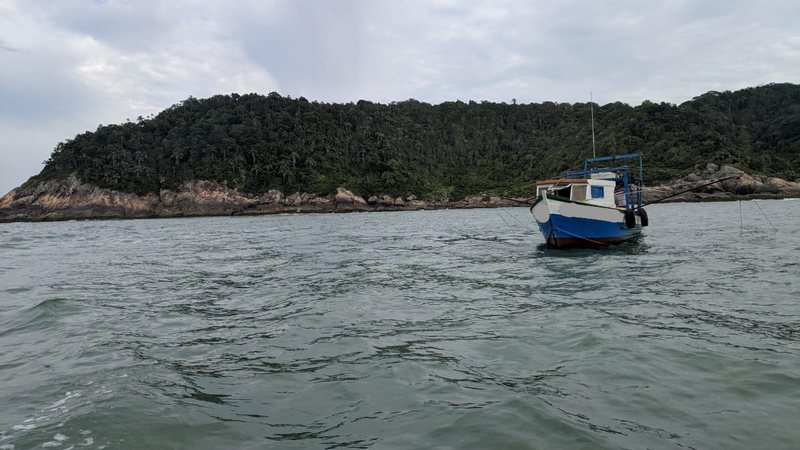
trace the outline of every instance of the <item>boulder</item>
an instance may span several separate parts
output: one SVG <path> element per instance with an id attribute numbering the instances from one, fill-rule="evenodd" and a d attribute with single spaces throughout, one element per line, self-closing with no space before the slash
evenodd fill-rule
<path id="1" fill-rule="evenodd" d="M 762 176 L 752 176 L 735 167 L 728 165 L 707 164 L 704 168 L 666 185 L 648 188 L 645 193 L 645 201 L 653 201 L 696 186 L 721 178 L 734 177 L 718 183 L 710 184 L 685 193 L 668 200 L 669 201 L 688 201 L 729 199 L 738 196 L 750 197 L 755 196 L 765 197 L 786 196 L 795 196 L 800 194 L 800 184 L 790 182 L 779 178 Z"/>
<path id="2" fill-rule="evenodd" d="M 312 195 L 307 199 L 306 203 L 309 205 L 324 207 L 325 206 L 332 206 L 332 200 L 328 197 L 322 196 Z"/>
<path id="3" fill-rule="evenodd" d="M 334 202 L 336 210 L 361 210 L 366 209 L 367 203 L 363 198 L 342 187 L 339 187 L 334 197 Z"/>
<path id="4" fill-rule="evenodd" d="M 299 191 L 289 195 L 284 198 L 283 203 L 288 206 L 294 206 L 299 205 L 300 199 L 300 195 Z"/>
<path id="5" fill-rule="evenodd" d="M 471 197 L 466 198 L 467 203 L 470 205 L 478 205 L 485 201 L 483 196 L 473 196 Z"/>
<path id="6" fill-rule="evenodd" d="M 278 203 L 279 203 L 283 201 L 284 197 L 284 193 L 278 190 L 270 190 L 263 196 L 265 200 L 269 202 Z"/>
<path id="7" fill-rule="evenodd" d="M 421 200 L 411 200 L 406 203 L 405 207 L 408 209 L 416 210 L 420 210 L 427 209 L 427 205 L 428 206 L 426 202 Z"/>
<path id="8" fill-rule="evenodd" d="M 382 206 L 388 207 L 390 206 L 394 206 L 395 202 L 395 200 L 391 197 L 387 195 L 382 195 L 379 200 L 379 204 Z"/>
<path id="9" fill-rule="evenodd" d="M 706 178 L 710 179 L 719 178 L 731 176 L 741 175 L 745 174 L 745 172 L 732 166 L 728 165 L 724 165 L 719 168 L 719 170 L 714 172 L 709 172 L 709 177 Z"/>
<path id="10" fill-rule="evenodd" d="M 800 185 L 797 183 L 790 182 L 780 178 L 770 177 L 764 177 L 763 182 L 764 189 L 766 192 L 777 193 L 784 191 L 790 192 L 795 190 L 800 189 Z"/>

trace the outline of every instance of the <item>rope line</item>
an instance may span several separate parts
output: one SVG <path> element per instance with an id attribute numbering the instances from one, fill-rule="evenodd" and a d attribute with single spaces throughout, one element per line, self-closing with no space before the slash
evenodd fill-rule
<path id="1" fill-rule="evenodd" d="M 519 219 L 513 215 L 503 209 L 499 210 L 509 216 L 512 220 L 516 221 L 519 224 L 527 229 L 528 229 L 532 228 L 527 224 L 523 222 Z"/>
<path id="2" fill-rule="evenodd" d="M 739 203 L 740 221 L 740 235 L 743 235 L 743 220 L 742 207 L 742 203 L 740 199 L 738 202 Z"/>
<path id="3" fill-rule="evenodd" d="M 513 228 L 509 222 L 501 215 L 499 217 L 501 218 L 509 229 L 513 230 Z"/>
<path id="4" fill-rule="evenodd" d="M 515 217 L 503 208 L 497 208 L 496 211 L 507 215 L 516 222 L 523 228 L 525 232 L 531 231 L 535 233 L 537 230 L 528 224 L 525 223 Z M 504 218 L 502 214 L 499 214 L 499 216 L 510 230 L 515 230 L 515 227 Z"/>
<path id="5" fill-rule="evenodd" d="M 754 202 L 765 218 L 772 227 L 775 233 L 776 232 L 777 234 L 778 230 L 777 229 L 769 218 L 764 212 L 763 210 L 758 203 L 758 201 L 756 200 L 752 201 Z"/>

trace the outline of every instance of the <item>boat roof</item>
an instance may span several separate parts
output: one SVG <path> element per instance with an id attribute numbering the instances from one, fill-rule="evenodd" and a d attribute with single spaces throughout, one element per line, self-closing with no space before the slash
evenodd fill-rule
<path id="1" fill-rule="evenodd" d="M 588 183 L 589 179 L 567 178 L 561 178 L 559 179 L 553 179 L 537 180 L 536 183 L 537 185 L 552 184 L 567 184 L 584 183 Z"/>
<path id="2" fill-rule="evenodd" d="M 625 154 L 592 158 L 584 160 L 584 166 L 582 170 L 575 170 L 562 172 L 560 176 L 571 178 L 591 177 L 594 174 L 605 172 L 622 172 L 626 178 L 631 169 L 629 166 L 621 163 L 628 160 L 638 160 L 638 165 L 639 179 L 643 179 L 643 155 L 639 153 Z M 604 167 L 598 167 L 597 163 L 606 163 L 611 164 Z"/>

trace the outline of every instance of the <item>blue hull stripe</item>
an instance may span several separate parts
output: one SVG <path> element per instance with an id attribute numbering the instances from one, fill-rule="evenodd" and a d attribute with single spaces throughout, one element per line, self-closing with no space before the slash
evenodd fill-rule
<path id="1" fill-rule="evenodd" d="M 622 221 L 618 222 L 610 222 L 592 219 L 568 217 L 564 217 L 556 214 L 550 214 L 550 221 L 543 223 L 537 223 L 546 241 L 550 241 L 554 235 L 555 239 L 572 240 L 576 238 L 583 239 L 588 239 L 600 241 L 623 241 L 638 236 L 641 232 L 641 226 L 637 224 L 635 228 L 627 228 Z M 555 232 L 553 235 L 553 226 L 555 226 Z"/>

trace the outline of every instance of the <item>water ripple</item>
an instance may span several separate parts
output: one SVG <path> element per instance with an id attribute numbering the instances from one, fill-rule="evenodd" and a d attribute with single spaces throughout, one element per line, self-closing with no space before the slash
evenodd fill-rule
<path id="1" fill-rule="evenodd" d="M 25 224 L 0 224 L 0 405 L 0 448 L 429 448 L 795 448 L 800 440 L 795 424 L 800 400 L 800 313 L 796 300 L 800 294 L 800 211 L 789 202 L 759 202 L 767 213 L 783 219 L 777 235 L 754 221 L 740 235 L 738 204 L 660 205 L 649 209 L 652 225 L 638 242 L 604 249 L 559 251 L 543 247 L 541 236 L 502 220 L 509 215 L 531 224 L 527 209 L 449 211 Z"/>

